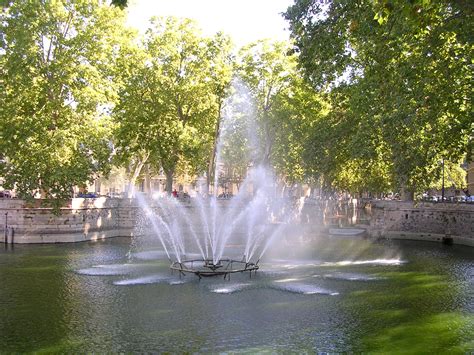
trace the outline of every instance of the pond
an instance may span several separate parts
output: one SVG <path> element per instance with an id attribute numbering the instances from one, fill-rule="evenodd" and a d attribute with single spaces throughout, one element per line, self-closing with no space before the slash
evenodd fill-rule
<path id="1" fill-rule="evenodd" d="M 423 242 L 372 242 L 362 238 L 312 237 L 304 235 L 280 242 L 279 248 L 269 253 L 256 274 L 233 274 L 229 281 L 222 278 L 198 278 L 193 275 L 182 277 L 169 271 L 169 262 L 161 250 L 140 247 L 135 239 L 117 238 L 96 242 L 55 245 L 18 245 L 0 249 L 0 352 L 219 352 L 240 353 L 271 352 L 399 352 L 428 353 L 445 352 L 464 353 L 474 351 L 474 302 L 473 298 L 474 256 L 472 248 Z"/>

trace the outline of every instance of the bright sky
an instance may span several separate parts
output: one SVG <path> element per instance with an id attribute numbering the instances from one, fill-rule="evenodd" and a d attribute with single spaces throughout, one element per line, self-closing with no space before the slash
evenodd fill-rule
<path id="1" fill-rule="evenodd" d="M 171 16 L 192 18 L 197 21 L 205 35 L 212 35 L 219 30 L 231 36 L 235 44 L 239 47 L 259 39 L 269 38 L 276 40 L 284 40 L 289 39 L 288 24 L 281 15 L 293 2 L 292 0 L 129 0 L 129 11 L 128 24 L 144 32 L 148 25 L 149 18 L 153 16 Z"/>

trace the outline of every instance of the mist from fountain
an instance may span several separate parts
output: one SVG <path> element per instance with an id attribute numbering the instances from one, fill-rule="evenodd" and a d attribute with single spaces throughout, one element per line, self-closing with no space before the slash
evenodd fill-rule
<path id="1" fill-rule="evenodd" d="M 276 197 L 272 188 L 273 179 L 268 180 L 270 175 L 266 169 L 260 167 L 254 169 L 244 182 L 238 194 L 230 200 L 220 200 L 214 197 L 205 198 L 198 196 L 194 197 L 189 203 L 184 203 L 173 197 L 164 197 L 152 200 L 140 194 L 137 195 L 137 200 L 143 212 L 142 223 L 146 224 L 147 228 L 160 242 L 168 258 L 172 261 L 182 262 L 190 252 L 197 251 L 203 260 L 211 260 L 215 265 L 226 256 L 226 249 L 229 244 L 240 246 L 240 257 L 246 262 L 258 262 L 273 241 L 280 235 L 288 221 L 284 218 L 288 205 L 281 199 Z M 256 189 L 248 193 L 247 188 Z"/>
<path id="2" fill-rule="evenodd" d="M 239 258 L 247 263 L 258 263 L 273 241 L 282 234 L 285 225 L 292 216 L 289 202 L 277 195 L 277 187 L 275 175 L 270 168 L 257 163 L 257 153 L 260 149 L 257 137 L 258 127 L 253 117 L 253 108 L 242 85 L 237 85 L 237 95 L 228 101 L 223 116 L 216 152 L 216 170 L 214 174 L 214 195 L 202 197 L 199 193 L 187 204 L 172 196 L 151 199 L 137 193 L 137 200 L 143 212 L 142 223 L 146 225 L 149 232 L 158 238 L 170 261 L 182 262 L 190 252 L 198 252 L 202 260 L 209 260 L 216 266 L 225 256 L 229 245 L 239 248 Z M 229 163 L 225 160 L 233 154 L 232 149 L 241 149 L 236 154 L 244 155 L 247 160 L 248 172 L 236 195 L 227 201 L 218 199 L 219 174 L 221 167 Z M 244 145 L 234 146 L 236 137 Z"/>

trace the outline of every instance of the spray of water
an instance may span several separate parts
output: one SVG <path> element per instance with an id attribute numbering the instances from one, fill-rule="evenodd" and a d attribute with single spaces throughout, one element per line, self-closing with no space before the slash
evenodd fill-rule
<path id="1" fill-rule="evenodd" d="M 157 236 L 169 258 L 180 262 L 186 259 L 186 249 L 194 245 L 203 259 L 210 260 L 216 265 L 224 257 L 231 240 L 233 246 L 241 246 L 241 259 L 250 262 L 254 259 L 260 259 L 268 248 L 280 234 L 281 224 L 286 222 L 288 203 L 277 196 L 275 177 L 270 168 L 257 164 L 261 160 L 258 156 L 259 147 L 257 123 L 251 118 L 254 110 L 242 85 L 237 85 L 237 95 L 229 101 L 224 112 L 217 144 L 213 196 L 194 196 L 191 202 L 185 204 L 172 197 L 165 197 L 152 200 L 138 195 L 138 202 L 145 213 L 145 218 L 151 227 L 150 233 Z M 248 173 L 243 181 L 237 194 L 231 200 L 218 200 L 219 177 L 224 167 L 230 168 L 233 164 L 243 166 Z"/>

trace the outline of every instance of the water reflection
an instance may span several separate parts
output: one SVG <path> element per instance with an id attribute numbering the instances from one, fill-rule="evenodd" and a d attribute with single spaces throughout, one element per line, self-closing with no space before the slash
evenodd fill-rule
<path id="1" fill-rule="evenodd" d="M 122 238 L 100 242 L 70 245 L 16 246 L 14 251 L 0 251 L 0 349 L 4 352 L 157 352 L 285 351 L 310 352 L 470 352 L 473 348 L 473 277 L 474 271 L 472 251 L 457 246 L 449 247 L 433 243 L 409 242 L 373 243 L 363 240 L 354 241 L 326 239 L 289 239 L 282 250 L 274 250 L 262 264 L 257 276 L 232 275 L 230 281 L 210 278 L 199 281 L 193 277 L 171 274 L 162 252 L 130 249 L 132 241 Z"/>

